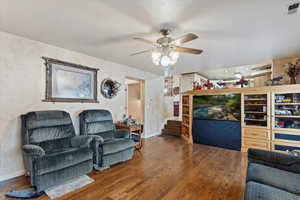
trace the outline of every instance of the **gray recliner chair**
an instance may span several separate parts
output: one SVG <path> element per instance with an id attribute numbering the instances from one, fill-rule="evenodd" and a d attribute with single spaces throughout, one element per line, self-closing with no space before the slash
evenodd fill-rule
<path id="1" fill-rule="evenodd" d="M 272 152 L 264 150 L 254 149 L 248 149 L 248 166 L 246 182 L 245 200 L 300 200 L 300 157 L 292 155 L 276 152 Z"/>
<path id="2" fill-rule="evenodd" d="M 86 136 L 76 136 L 71 119 L 68 113 L 63 111 L 38 111 L 36 112 L 31 112 L 21 116 L 22 122 L 23 155 L 27 174 L 29 174 L 31 183 L 38 191 L 42 191 L 48 188 L 59 184 L 84 174 L 91 172 L 93 168 L 93 153 L 89 145 L 93 138 Z"/>
<path id="3" fill-rule="evenodd" d="M 110 112 L 106 110 L 87 110 L 82 112 L 79 116 L 80 120 L 80 131 L 81 135 L 93 135 L 94 139 L 92 144 L 94 153 L 94 166 L 96 170 L 101 170 L 109 167 L 115 164 L 129 160 L 133 157 L 135 144 L 131 137 L 130 131 L 126 130 L 116 130 L 112 117 Z"/>

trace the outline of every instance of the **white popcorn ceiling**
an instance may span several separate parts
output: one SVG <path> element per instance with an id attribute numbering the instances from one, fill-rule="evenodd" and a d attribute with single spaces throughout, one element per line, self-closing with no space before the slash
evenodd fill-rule
<path id="1" fill-rule="evenodd" d="M 268 63 L 273 58 L 295 56 L 300 54 L 300 28 L 299 24 L 300 12 L 291 15 L 287 14 L 288 5 L 295 1 L 283 0 L 252 0 L 248 1 L 234 0 L 209 1 L 205 0 L 132 0 L 128 1 L 112 0 L 91 0 L 87 1 L 79 0 L 53 0 L 49 1 L 31 0 L 22 1 L 16 0 L 1 0 L 0 13 L 0 30 L 19 35 L 82 53 L 151 72 L 163 74 L 163 69 L 152 64 L 150 54 L 135 56 L 128 56 L 132 53 L 150 48 L 147 44 L 132 40 L 132 36 L 142 36 L 153 41 L 160 36 L 156 33 L 163 23 L 167 23 L 169 27 L 174 29 L 173 36 L 179 36 L 185 33 L 192 32 L 198 34 L 200 38 L 184 46 L 203 49 L 204 53 L 200 55 L 191 55 L 181 54 L 178 62 L 174 67 L 175 73 L 179 73 L 197 71 L 202 72 L 206 70 L 264 63 Z"/>

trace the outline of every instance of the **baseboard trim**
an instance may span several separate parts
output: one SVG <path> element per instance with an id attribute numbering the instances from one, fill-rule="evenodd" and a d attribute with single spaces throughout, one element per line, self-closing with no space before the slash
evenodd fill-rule
<path id="1" fill-rule="evenodd" d="M 21 170 L 19 171 L 18 171 L 5 175 L 0 176 L 0 182 L 3 181 L 4 181 L 14 178 L 21 176 L 25 174 L 25 170 Z"/>
<path id="2" fill-rule="evenodd" d="M 161 133 L 152 133 L 144 137 L 145 139 L 150 138 L 156 136 L 161 135 Z"/>

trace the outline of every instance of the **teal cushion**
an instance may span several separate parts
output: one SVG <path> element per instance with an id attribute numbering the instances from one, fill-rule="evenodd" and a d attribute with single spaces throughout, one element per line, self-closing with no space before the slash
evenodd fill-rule
<path id="1" fill-rule="evenodd" d="M 246 200 L 300 200 L 300 198 L 298 195 L 290 193 L 286 191 L 282 190 L 266 185 L 254 182 L 248 182 L 246 186 L 245 199 Z"/>
<path id="2" fill-rule="evenodd" d="M 115 139 L 107 140 L 105 141 L 102 147 L 103 147 L 103 155 L 106 155 L 123 151 L 130 148 L 134 148 L 135 144 L 131 139 L 121 139 L 113 138 Z"/>
<path id="3" fill-rule="evenodd" d="M 299 195 L 300 193 L 300 174 L 290 172 L 274 168 L 259 164 L 251 163 L 248 168 L 247 182 L 249 181 L 253 181 L 267 185 L 275 187 L 279 189 L 285 190 L 289 192 L 294 193 Z"/>
<path id="4" fill-rule="evenodd" d="M 74 129 L 72 124 L 68 125 L 56 126 L 33 129 L 29 131 L 29 139 L 30 143 L 36 143 L 49 141 L 57 139 L 61 139 L 75 136 L 75 134 Z"/>
<path id="5" fill-rule="evenodd" d="M 84 121 L 87 123 L 94 122 L 111 121 L 113 120 L 110 111 L 106 110 L 98 109 L 100 110 L 86 110 L 84 111 L 79 115 L 83 116 L 84 114 Z"/>
<path id="6" fill-rule="evenodd" d="M 114 137 L 114 131 L 105 131 L 107 132 L 103 132 L 95 134 L 95 135 L 100 136 L 104 139 L 104 141 L 113 139 Z"/>
<path id="7" fill-rule="evenodd" d="M 56 126 L 68 125 L 72 124 L 72 121 L 69 114 L 67 112 L 63 111 L 58 111 L 52 110 L 54 111 L 41 111 L 31 112 L 26 114 L 26 125 L 27 129 L 34 129 L 51 127 Z"/>
<path id="8" fill-rule="evenodd" d="M 100 122 L 88 123 L 87 126 L 87 134 L 95 134 L 99 135 L 97 134 L 102 134 L 110 132 L 113 132 L 115 129 L 114 125 L 112 121 L 102 121 L 104 122 Z"/>
<path id="9" fill-rule="evenodd" d="M 93 159 L 92 158 L 92 151 L 87 147 L 85 148 L 74 148 L 60 149 L 59 151 L 55 152 L 55 151 L 51 153 L 37 159 L 35 167 L 36 167 L 35 171 L 36 175 L 41 175 L 59 170 L 76 165 L 85 161 Z"/>
<path id="10" fill-rule="evenodd" d="M 46 152 L 46 153 L 50 153 L 54 151 L 60 151 L 58 150 L 63 149 L 69 148 L 71 147 L 70 140 L 72 139 L 68 138 L 62 138 L 58 139 L 45 141 L 38 143 L 33 143 L 43 148 Z"/>
<path id="11" fill-rule="evenodd" d="M 67 112 L 63 111 L 37 111 L 35 112 L 31 112 L 26 114 L 22 116 L 23 124 L 24 128 L 27 130 L 24 134 L 24 143 L 28 144 L 29 143 L 38 143 L 51 140 L 58 139 L 75 136 L 75 131 L 70 116 Z"/>

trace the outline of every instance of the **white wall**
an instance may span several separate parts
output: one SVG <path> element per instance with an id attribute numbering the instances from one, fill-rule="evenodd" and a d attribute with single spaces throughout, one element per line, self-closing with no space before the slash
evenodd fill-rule
<path id="1" fill-rule="evenodd" d="M 140 83 L 137 83 L 133 84 L 128 84 L 127 87 L 128 99 L 127 97 L 128 105 L 128 115 L 132 115 L 132 118 L 136 120 L 140 123 L 143 121 L 143 102 L 141 96 L 141 85 Z"/>
<path id="2" fill-rule="evenodd" d="M 174 111 L 173 109 L 175 100 L 176 101 L 181 101 L 181 94 L 174 96 L 165 96 L 164 99 L 164 107 L 163 105 L 164 113 L 164 117 L 165 123 L 168 120 L 181 120 L 181 112 L 179 113 L 180 115 L 179 117 L 174 117 Z M 180 79 L 181 75 L 173 75 L 173 88 L 176 87 L 180 87 Z M 180 107 L 180 111 L 181 110 L 181 106 L 178 107 Z"/>
<path id="3" fill-rule="evenodd" d="M 71 115 L 78 135 L 78 114 L 85 109 L 107 109 L 111 111 L 115 120 L 120 120 L 125 112 L 125 97 L 124 86 L 125 77 L 128 76 L 146 80 L 145 81 L 145 137 L 149 137 L 156 134 L 160 133 L 160 127 L 164 120 L 163 111 L 163 78 L 153 74 L 125 66 L 92 57 L 71 51 L 13 35 L 4 32 L 0 32 L 0 181 L 9 178 L 20 175 L 24 172 L 23 162 L 21 152 L 20 115 L 31 111 L 57 109 L 68 111 Z M 49 103 L 40 101 L 44 98 L 45 88 L 45 69 L 41 56 L 45 56 L 88 66 L 100 69 L 98 76 L 98 88 L 103 79 L 109 77 L 122 83 L 122 91 L 114 98 L 110 100 L 103 98 L 99 91 L 98 99 L 100 104 L 78 103 Z"/>

